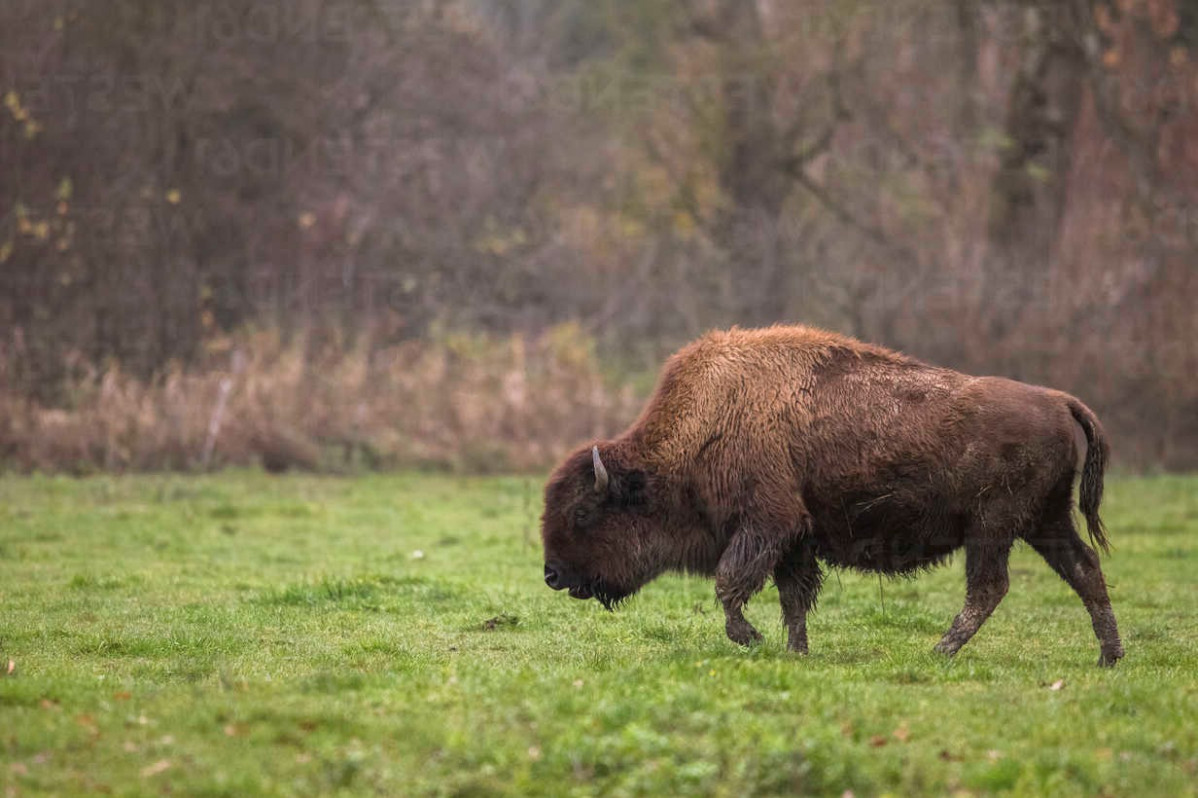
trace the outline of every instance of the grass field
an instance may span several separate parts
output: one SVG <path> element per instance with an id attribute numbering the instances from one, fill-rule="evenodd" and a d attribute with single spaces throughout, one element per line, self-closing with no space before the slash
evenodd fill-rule
<path id="1" fill-rule="evenodd" d="M 829 576 L 811 627 L 811 656 L 787 655 L 774 590 L 770 587 L 750 605 L 750 618 L 767 637 L 759 648 L 742 651 L 726 640 L 711 583 L 697 578 L 665 577 L 613 614 L 544 588 L 538 538 L 539 481 L 415 476 L 283 479 L 242 471 L 219 476 L 0 480 L 0 674 L 0 732 L 0 794 L 427 795 L 919 794 L 1195 795 L 1198 778 L 1198 477 L 1111 481 L 1104 510 L 1116 549 L 1104 563 L 1128 656 L 1113 672 L 1095 667 L 1098 648 L 1080 602 L 1026 546 L 1013 555 L 1011 591 L 997 612 L 953 662 L 930 652 L 963 598 L 962 560 L 913 581 L 884 582 L 852 572 Z"/>

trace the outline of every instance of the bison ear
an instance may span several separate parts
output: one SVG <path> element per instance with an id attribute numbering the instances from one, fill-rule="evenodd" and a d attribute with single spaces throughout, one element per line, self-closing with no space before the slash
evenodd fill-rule
<path id="1" fill-rule="evenodd" d="M 644 471 L 638 470 L 632 470 L 620 475 L 616 483 L 616 492 L 620 502 L 628 506 L 644 505 L 648 499 L 648 479 Z"/>
<path id="2" fill-rule="evenodd" d="M 593 446 L 591 452 L 591 462 L 588 477 L 593 477 L 593 491 L 599 496 L 627 506 L 644 504 L 647 500 L 648 477 L 644 471 L 634 469 L 626 471 L 621 469 L 617 457 L 615 463 L 609 464 L 604 462 L 597 446 Z"/>

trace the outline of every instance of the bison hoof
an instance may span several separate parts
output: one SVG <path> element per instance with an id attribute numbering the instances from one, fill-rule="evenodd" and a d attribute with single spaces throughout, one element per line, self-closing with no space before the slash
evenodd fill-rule
<path id="1" fill-rule="evenodd" d="M 733 626 L 729 625 L 725 630 L 729 639 L 739 645 L 749 647 L 761 642 L 763 638 L 761 634 L 749 624 Z"/>
<path id="2" fill-rule="evenodd" d="M 940 654 L 950 657 L 954 656 L 960 648 L 961 646 L 952 642 L 942 640 L 934 647 L 934 651 Z"/>
<path id="3" fill-rule="evenodd" d="M 1101 653 L 1097 664 L 1101 667 L 1114 667 L 1118 660 L 1125 656 L 1122 648 L 1111 651 L 1104 651 Z"/>

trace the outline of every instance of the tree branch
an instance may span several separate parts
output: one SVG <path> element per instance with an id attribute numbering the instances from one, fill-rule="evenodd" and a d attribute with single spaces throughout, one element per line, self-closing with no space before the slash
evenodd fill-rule
<path id="1" fill-rule="evenodd" d="M 826 187 L 810 177 L 803 168 L 787 169 L 788 174 L 801 186 L 821 203 L 827 211 L 843 224 L 859 232 L 870 241 L 909 262 L 919 262 L 914 253 L 905 246 L 895 243 L 879 228 L 860 220 L 838 199 L 829 192 Z"/>

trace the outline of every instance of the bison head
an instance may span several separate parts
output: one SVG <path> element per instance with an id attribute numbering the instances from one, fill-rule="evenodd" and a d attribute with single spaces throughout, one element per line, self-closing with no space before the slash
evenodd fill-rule
<path id="1" fill-rule="evenodd" d="M 658 574 L 651 557 L 653 527 L 650 479 L 646 472 L 630 466 L 614 448 L 605 448 L 602 456 L 598 445 L 575 452 L 556 471 L 546 487 L 542 532 L 545 561 L 545 581 L 554 590 L 566 590 L 576 599 L 596 598 L 609 610 Z"/>

